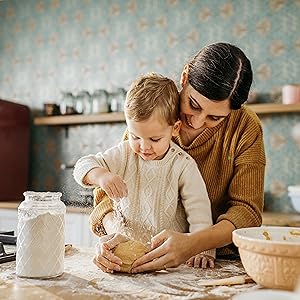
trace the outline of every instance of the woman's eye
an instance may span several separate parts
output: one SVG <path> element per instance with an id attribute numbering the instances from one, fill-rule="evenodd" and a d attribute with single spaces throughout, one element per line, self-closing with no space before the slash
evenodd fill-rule
<path id="1" fill-rule="evenodd" d="M 222 119 L 223 118 L 212 116 L 210 116 L 210 119 L 214 121 L 218 121 Z"/>
<path id="2" fill-rule="evenodd" d="M 199 107 L 194 101 L 190 99 L 189 104 L 190 102 L 190 106 L 194 109 L 199 109 Z"/>

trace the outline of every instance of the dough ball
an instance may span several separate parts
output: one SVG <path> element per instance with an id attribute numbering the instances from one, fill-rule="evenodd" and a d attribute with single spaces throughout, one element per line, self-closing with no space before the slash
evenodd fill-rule
<path id="1" fill-rule="evenodd" d="M 132 265 L 134 262 L 136 260 L 148 252 L 148 248 L 142 243 L 138 241 L 132 240 L 130 240 L 119 244 L 114 248 L 113 253 L 121 259 L 123 263 L 121 266 L 121 268 L 120 272 L 124 272 L 129 273 L 131 272 Z"/>

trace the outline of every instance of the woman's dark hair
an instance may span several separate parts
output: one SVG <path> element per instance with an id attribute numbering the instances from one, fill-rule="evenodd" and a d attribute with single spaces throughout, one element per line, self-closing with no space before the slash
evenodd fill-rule
<path id="1" fill-rule="evenodd" d="M 218 101 L 229 99 L 230 103 L 231 109 L 235 110 L 240 108 L 243 103 L 247 100 L 253 77 L 251 63 L 242 50 L 235 46 L 227 43 L 215 43 L 202 48 L 197 54 L 188 64 L 189 65 L 188 80 L 191 86 L 202 95 L 211 100 Z"/>

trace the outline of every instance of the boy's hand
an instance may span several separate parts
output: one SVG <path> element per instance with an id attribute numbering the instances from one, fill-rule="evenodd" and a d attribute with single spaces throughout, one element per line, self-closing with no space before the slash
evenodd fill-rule
<path id="1" fill-rule="evenodd" d="M 101 188 L 105 191 L 109 198 L 116 200 L 126 197 L 128 195 L 128 191 L 127 186 L 123 179 L 118 175 L 116 175 L 110 172 L 107 172 L 101 176 L 98 183 Z"/>
<path id="2" fill-rule="evenodd" d="M 113 234 L 106 235 L 104 236 L 99 238 L 99 242 L 96 245 L 96 255 L 93 259 L 94 264 L 99 267 L 102 271 L 108 273 L 112 273 L 115 271 L 120 271 L 120 265 L 122 265 L 122 260 L 118 257 L 113 254 L 112 249 L 116 247 L 119 243 L 125 242 L 129 240 L 129 238 L 119 233 L 115 233 Z"/>
<path id="3" fill-rule="evenodd" d="M 211 256 L 203 254 L 198 254 L 194 256 L 193 256 L 189 259 L 186 262 L 187 265 L 192 267 L 199 268 L 205 268 L 209 267 L 210 268 L 214 268 L 214 264 L 215 258 Z"/>

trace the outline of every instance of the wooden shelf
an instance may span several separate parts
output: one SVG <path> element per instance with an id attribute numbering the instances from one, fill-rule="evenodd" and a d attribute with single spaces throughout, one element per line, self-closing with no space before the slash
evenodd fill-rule
<path id="1" fill-rule="evenodd" d="M 249 107 L 258 114 L 263 114 L 282 113 L 296 113 L 300 112 L 300 104 L 288 104 L 270 103 L 266 103 L 262 104 L 248 104 L 247 106 Z"/>
<path id="2" fill-rule="evenodd" d="M 70 115 L 60 116 L 42 117 L 38 117 L 34 118 L 34 125 L 46 125 L 50 126 L 65 125 L 65 126 L 72 125 L 86 124 L 101 123 L 106 123 L 125 122 L 124 112 L 115 112 L 113 113 L 106 113 L 86 115 Z M 248 104 L 247 106 L 249 107 L 258 114 L 289 113 L 296 113 L 300 112 L 300 104 L 286 104 L 268 103 L 263 104 Z"/>
<path id="3" fill-rule="evenodd" d="M 120 122 L 125 122 L 124 112 L 115 112 L 113 113 L 103 113 L 99 114 L 81 115 L 68 115 L 60 116 L 42 117 L 38 117 L 34 118 L 34 124 L 37 125 L 46 125 L 50 126 L 61 125 L 74 125 L 81 124 L 104 123 L 108 123 L 113 122 L 111 123 Z"/>

